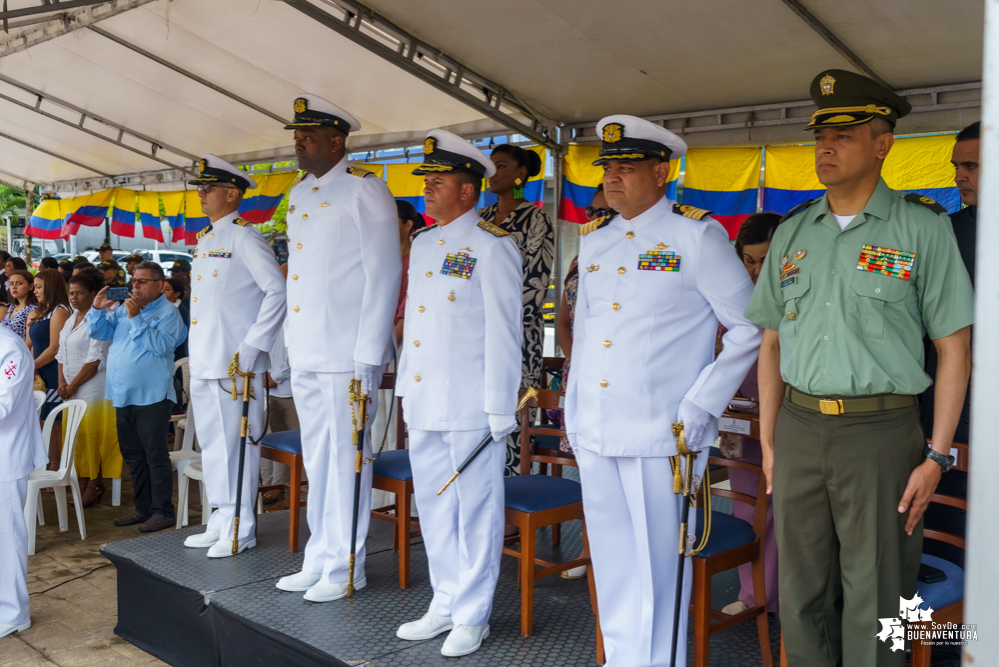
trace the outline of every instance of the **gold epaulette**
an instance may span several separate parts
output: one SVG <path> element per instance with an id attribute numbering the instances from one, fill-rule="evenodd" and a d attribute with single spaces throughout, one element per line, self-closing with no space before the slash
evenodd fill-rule
<path id="1" fill-rule="evenodd" d="M 903 198 L 907 201 L 925 206 L 937 214 L 946 214 L 946 208 L 935 201 L 928 197 L 922 196 L 917 193 L 907 193 Z"/>
<path id="2" fill-rule="evenodd" d="M 368 171 L 355 166 L 348 166 L 347 172 L 350 174 L 357 177 L 364 178 L 374 175 L 373 172 Z"/>
<path id="3" fill-rule="evenodd" d="M 509 235 L 509 233 L 498 226 L 492 223 L 484 221 L 477 222 L 477 227 L 481 228 L 497 237 L 501 237 Z"/>
<path id="4" fill-rule="evenodd" d="M 422 228 L 411 233 L 410 236 L 411 239 L 424 232 L 428 230 L 437 228 L 437 223 L 429 225 Z"/>
<path id="5" fill-rule="evenodd" d="M 579 236 L 582 236 L 606 226 L 610 223 L 613 218 L 611 215 L 606 215 L 582 225 L 579 230 Z"/>
<path id="6" fill-rule="evenodd" d="M 237 217 L 233 222 L 237 225 L 241 227 L 242 227 L 246 226 L 250 224 L 247 220 L 240 218 Z"/>
<path id="7" fill-rule="evenodd" d="M 200 240 L 204 236 L 212 230 L 212 225 L 210 224 L 196 234 L 196 240 Z"/>
<path id="8" fill-rule="evenodd" d="M 798 205 L 793 208 L 786 214 L 781 218 L 781 222 L 785 221 L 813 204 L 819 200 L 819 198 L 815 198 L 806 201 Z"/>
<path id="9" fill-rule="evenodd" d="M 682 216 L 694 219 L 699 220 L 711 215 L 712 211 L 684 205 L 674 205 L 673 212 Z"/>

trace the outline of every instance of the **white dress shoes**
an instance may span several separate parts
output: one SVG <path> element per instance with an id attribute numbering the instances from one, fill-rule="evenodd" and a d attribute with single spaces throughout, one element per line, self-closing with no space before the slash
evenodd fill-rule
<path id="1" fill-rule="evenodd" d="M 4 637 L 11 634 L 24 631 L 31 627 L 31 621 L 29 620 L 28 622 L 20 625 L 0 624 L 0 638 Z"/>
<path id="2" fill-rule="evenodd" d="M 192 535 L 186 538 L 184 545 L 185 547 L 194 548 L 209 548 L 215 545 L 220 540 L 220 533 L 213 531 L 207 531 L 203 533 Z"/>
<path id="3" fill-rule="evenodd" d="M 403 624 L 397 631 L 397 637 L 404 640 L 416 641 L 421 640 L 427 640 L 435 637 L 444 632 L 451 630 L 454 626 L 451 618 L 437 615 L 432 613 L 427 613 L 419 620 Z"/>
<path id="4" fill-rule="evenodd" d="M 345 581 L 330 584 L 322 583 L 317 583 L 307 590 L 303 599 L 314 602 L 327 602 L 337 600 L 346 597 L 348 583 Z M 354 589 L 359 590 L 366 586 L 366 578 L 363 574 L 360 578 L 355 580 Z"/>
<path id="5" fill-rule="evenodd" d="M 441 650 L 441 654 L 446 657 L 458 657 L 468 655 L 478 650 L 481 646 L 483 640 L 489 636 L 489 624 L 474 626 L 458 624 L 454 626 L 444 643 Z"/>
<path id="6" fill-rule="evenodd" d="M 302 592 L 307 591 L 319 582 L 322 577 L 320 574 L 311 574 L 303 571 L 292 575 L 286 576 L 281 578 L 276 585 L 278 589 L 291 592 Z"/>
<path id="7" fill-rule="evenodd" d="M 219 540 L 214 545 L 209 548 L 207 555 L 210 558 L 226 558 L 232 556 L 232 544 L 231 540 Z M 241 553 L 247 549 L 256 547 L 256 538 L 249 539 L 240 541 L 238 547 L 238 553 Z"/>

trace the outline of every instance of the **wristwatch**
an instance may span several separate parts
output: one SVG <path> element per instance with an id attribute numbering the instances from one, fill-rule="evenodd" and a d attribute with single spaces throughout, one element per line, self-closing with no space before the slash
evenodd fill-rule
<path id="1" fill-rule="evenodd" d="M 933 461 L 939 465 L 944 473 L 948 472 L 951 469 L 955 462 L 955 458 L 952 456 L 946 456 L 935 451 L 931 447 L 927 446 L 926 454 L 926 458 Z"/>

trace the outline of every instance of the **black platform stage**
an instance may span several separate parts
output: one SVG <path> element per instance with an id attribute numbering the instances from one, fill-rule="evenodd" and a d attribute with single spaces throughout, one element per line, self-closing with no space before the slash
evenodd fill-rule
<path id="1" fill-rule="evenodd" d="M 519 635 L 520 599 L 516 583 L 517 561 L 504 556 L 491 619 L 491 635 L 476 654 L 455 660 L 439 654 L 445 635 L 423 642 L 405 642 L 394 637 L 397 626 L 423 616 L 432 597 L 423 545 L 412 547 L 410 590 L 398 589 L 397 556 L 392 550 L 390 525 L 373 520 L 367 543 L 367 586 L 352 599 L 320 604 L 305 601 L 300 594 L 276 590 L 277 578 L 300 570 L 302 554 L 287 551 L 288 512 L 272 512 L 258 518 L 258 546 L 234 558 L 209 560 L 204 550 L 183 548 L 185 537 L 204 528 L 200 526 L 102 545 L 101 551 L 118 569 L 118 623 L 115 633 L 161 660 L 178 667 L 292 667 L 367 665 L 375 667 L 431 666 L 460 663 L 464 667 L 578 667 L 595 665 L 595 617 L 591 614 L 586 579 L 568 581 L 552 575 L 536 582 L 533 638 Z M 712 637 L 710 665 L 747 667 L 762 664 L 754 623 L 744 623 Z M 561 546 L 553 549 L 547 536 L 539 532 L 539 557 L 557 561 L 572 559 L 580 550 L 578 522 L 564 526 Z M 714 578 L 714 608 L 735 600 L 739 581 L 733 572 Z M 771 642 L 777 656 L 779 627 L 771 616 Z M 309 538 L 303 509 L 301 546 Z"/>

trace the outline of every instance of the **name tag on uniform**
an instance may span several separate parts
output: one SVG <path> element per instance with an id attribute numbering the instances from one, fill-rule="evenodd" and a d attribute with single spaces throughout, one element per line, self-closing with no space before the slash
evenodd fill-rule
<path id="1" fill-rule="evenodd" d="M 456 254 L 448 254 L 442 267 L 441 274 L 465 279 L 469 279 L 471 275 L 477 259 L 470 257 L 466 252 L 459 252 Z"/>
<path id="2" fill-rule="evenodd" d="M 672 251 L 658 250 L 650 250 L 639 255 L 638 270 L 657 271 L 679 271 L 681 256 L 677 255 Z"/>
<path id="3" fill-rule="evenodd" d="M 915 253 L 887 248 L 878 246 L 864 245 L 858 261 L 858 270 L 881 274 L 907 280 L 909 279 L 914 261 Z"/>
<path id="4" fill-rule="evenodd" d="M 225 252 L 222 248 L 215 251 L 211 251 L 207 253 L 209 258 L 214 258 L 227 259 L 231 258 L 231 252 Z"/>

